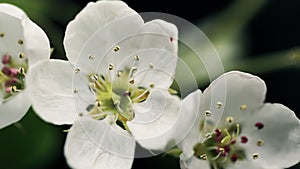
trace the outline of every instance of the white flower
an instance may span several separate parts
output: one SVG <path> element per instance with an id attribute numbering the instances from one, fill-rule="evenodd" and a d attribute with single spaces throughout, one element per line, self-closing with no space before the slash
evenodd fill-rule
<path id="1" fill-rule="evenodd" d="M 179 145 L 183 151 L 181 155 L 181 168 L 186 169 L 224 169 L 228 168 L 233 169 L 271 169 L 287 168 L 299 162 L 300 152 L 300 121 L 292 111 L 286 107 L 280 104 L 263 103 L 265 99 L 266 89 L 265 83 L 258 77 L 245 73 L 235 71 L 224 74 L 217 79 L 205 90 L 203 94 L 199 91 L 194 92 L 185 98 L 182 103 L 183 112 L 187 114 L 195 111 L 199 111 L 198 120 L 191 132 Z"/>
<path id="2" fill-rule="evenodd" d="M 7 126 L 21 119 L 28 110 L 31 104 L 30 101 L 30 93 L 28 93 L 27 89 L 31 84 L 26 82 L 26 74 L 31 71 L 32 66 L 41 61 L 49 58 L 50 54 L 50 47 L 48 39 L 46 35 L 36 24 L 32 22 L 22 10 L 10 4 L 0 4 L 0 56 L 1 60 L 0 67 L 1 68 L 0 75 L 0 100 L 1 98 L 0 107 L 0 128 Z"/>
<path id="3" fill-rule="evenodd" d="M 174 25 L 161 20 L 154 20 L 145 23 L 139 15 L 122 1 L 100 1 L 89 3 L 67 27 L 64 43 L 69 62 L 54 60 L 45 62 L 36 67 L 37 71 L 32 71 L 30 82 L 35 84 L 31 91 L 35 96 L 33 100 L 33 107 L 44 120 L 56 124 L 73 124 L 68 134 L 65 146 L 65 156 L 70 166 L 74 168 L 121 168 L 130 168 L 133 160 L 136 139 L 142 146 L 160 151 L 167 148 L 172 140 L 168 140 L 174 132 L 170 129 L 177 119 L 177 115 L 180 109 L 180 102 L 178 97 L 169 95 L 168 90 L 173 81 L 177 59 L 177 29 Z"/>

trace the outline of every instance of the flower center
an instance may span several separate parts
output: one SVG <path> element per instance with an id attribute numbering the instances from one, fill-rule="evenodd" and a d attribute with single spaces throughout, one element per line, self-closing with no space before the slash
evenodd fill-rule
<path id="1" fill-rule="evenodd" d="M 90 82 L 89 86 L 91 90 L 95 93 L 96 99 L 96 103 L 88 106 L 89 115 L 98 120 L 102 119 L 108 115 L 113 114 L 115 118 L 118 125 L 124 129 L 129 131 L 129 130 L 125 122 L 133 120 L 135 113 L 132 106 L 135 103 L 140 103 L 146 100 L 150 93 L 149 89 L 135 85 L 135 82 L 133 78 L 133 74 L 138 70 L 135 66 L 130 68 L 125 68 L 124 70 L 120 70 L 116 71 L 116 77 L 112 80 L 111 74 L 106 75 L 96 74 L 92 74 L 88 77 Z M 113 71 L 115 65 L 109 64 L 108 68 L 110 72 Z"/>
<path id="2" fill-rule="evenodd" d="M 25 87 L 25 73 L 27 72 L 28 68 L 28 62 L 26 58 L 24 53 L 20 53 L 19 55 L 20 61 L 15 60 L 12 56 L 8 54 L 4 54 L 2 57 L 2 64 L 0 74 L 0 81 L 1 85 L 0 87 L 2 96 L 2 100 L 5 101 L 15 94 L 16 93 L 24 89 Z"/>
<path id="3" fill-rule="evenodd" d="M 233 117 L 227 117 L 226 120 L 227 124 L 223 127 L 215 129 L 214 133 L 207 133 L 204 138 L 204 139 L 201 143 L 197 143 L 194 147 L 194 156 L 203 160 L 208 160 L 212 168 L 220 169 L 225 168 L 228 164 L 237 162 L 236 161 L 245 159 L 246 155 L 243 149 L 238 143 L 245 144 L 248 142 L 248 138 L 246 136 L 242 136 L 238 139 L 241 130 L 241 126 L 237 123 L 233 123 Z M 205 124 L 201 124 L 202 130 L 204 126 L 205 127 L 211 127 L 208 122 Z"/>

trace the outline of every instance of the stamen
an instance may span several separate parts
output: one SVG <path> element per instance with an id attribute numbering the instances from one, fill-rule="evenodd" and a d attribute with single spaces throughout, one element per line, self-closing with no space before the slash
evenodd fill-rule
<path id="1" fill-rule="evenodd" d="M 11 92 L 15 93 L 16 91 L 17 93 L 17 87 L 15 86 L 11 86 Z"/>
<path id="2" fill-rule="evenodd" d="M 247 107 L 247 105 L 243 104 L 245 105 L 242 105 L 240 106 L 240 110 L 245 111 Z"/>
<path id="3" fill-rule="evenodd" d="M 205 136 L 205 138 L 206 140 L 212 138 L 212 133 L 207 133 Z"/>
<path id="4" fill-rule="evenodd" d="M 10 62 L 11 58 L 11 56 L 7 54 L 5 54 L 4 56 L 3 54 L 2 61 L 3 64 L 8 64 Z"/>
<path id="5" fill-rule="evenodd" d="M 153 83 L 149 85 L 150 88 L 154 88 L 155 86 Z"/>
<path id="6" fill-rule="evenodd" d="M 73 91 L 74 93 L 78 93 L 79 91 L 79 90 L 75 88 Z"/>
<path id="7" fill-rule="evenodd" d="M 119 46 L 115 46 L 113 50 L 115 51 L 113 52 L 117 52 L 121 49 L 120 48 Z"/>
<path id="8" fill-rule="evenodd" d="M 89 83 L 89 87 L 92 89 L 95 89 L 95 83 Z"/>
<path id="9" fill-rule="evenodd" d="M 130 84 L 134 84 L 134 82 L 135 82 L 133 78 L 130 78 L 129 81 Z"/>
<path id="10" fill-rule="evenodd" d="M 21 39 L 19 39 L 18 42 L 19 45 L 22 45 L 23 44 L 23 40 Z"/>
<path id="11" fill-rule="evenodd" d="M 202 154 L 202 156 L 201 154 L 199 158 L 203 160 L 207 160 L 207 155 L 206 154 Z"/>
<path id="12" fill-rule="evenodd" d="M 256 126 L 259 130 L 263 128 L 264 126 L 265 125 L 261 122 L 256 122 L 255 124 L 255 128 Z"/>
<path id="13" fill-rule="evenodd" d="M 0 33 L 0 37 L 3 38 L 5 35 L 5 33 Z"/>
<path id="14" fill-rule="evenodd" d="M 241 143 L 245 143 L 244 144 L 248 142 L 248 138 L 246 136 L 242 136 L 241 139 Z"/>
<path id="15" fill-rule="evenodd" d="M 74 72 L 75 70 L 75 73 L 79 73 L 80 72 L 80 68 L 75 68 Z"/>
<path id="16" fill-rule="evenodd" d="M 232 116 L 228 116 L 226 119 L 226 120 L 228 123 L 232 123 L 233 121 L 233 117 Z"/>
<path id="17" fill-rule="evenodd" d="M 252 156 L 253 159 L 255 160 L 259 158 L 259 157 L 258 153 L 254 153 Z"/>
<path id="18" fill-rule="evenodd" d="M 135 61 L 139 61 L 140 60 L 138 55 L 135 55 L 134 58 Z"/>
<path id="19" fill-rule="evenodd" d="M 225 149 L 221 147 L 220 147 L 218 148 L 217 149 L 218 153 L 216 157 L 215 155 L 214 159 L 213 157 L 212 160 L 217 160 L 221 155 L 225 153 Z"/>
<path id="20" fill-rule="evenodd" d="M 94 81 L 96 81 L 100 78 L 95 74 L 91 76 L 91 79 Z"/>
<path id="21" fill-rule="evenodd" d="M 150 69 L 153 69 L 154 67 L 152 63 L 151 63 L 148 65 Z"/>
<path id="22" fill-rule="evenodd" d="M 205 112 L 205 116 L 208 117 L 212 116 L 211 115 L 211 111 L 207 110 Z"/>
<path id="23" fill-rule="evenodd" d="M 101 106 L 101 101 L 96 101 L 96 106 L 99 107 Z"/>
<path id="24" fill-rule="evenodd" d="M 221 141 L 221 143 L 225 145 L 230 144 L 231 140 L 231 136 L 228 131 L 229 130 L 225 129 L 224 130 L 226 134 L 226 135 Z"/>
<path id="25" fill-rule="evenodd" d="M 260 140 L 257 141 L 257 146 L 259 146 L 259 147 L 264 145 L 264 141 L 260 139 Z"/>
<path id="26" fill-rule="evenodd" d="M 218 101 L 216 105 L 216 106 L 219 110 L 223 105 L 223 103 L 219 101 Z"/>
<path id="27" fill-rule="evenodd" d="M 95 55 L 92 54 L 87 57 L 91 60 L 93 60 L 95 57 Z"/>
<path id="28" fill-rule="evenodd" d="M 238 158 L 237 154 L 233 154 L 230 159 L 232 162 L 236 162 Z"/>
<path id="29" fill-rule="evenodd" d="M 25 73 L 25 69 L 22 67 L 20 67 L 18 71 L 19 71 L 19 73 L 24 75 Z"/>
<path id="30" fill-rule="evenodd" d="M 19 58 L 21 59 L 25 58 L 25 53 L 21 52 L 20 54 L 19 52 Z"/>
<path id="31" fill-rule="evenodd" d="M 215 131 L 216 133 L 216 137 L 217 137 L 221 136 L 222 132 L 220 129 L 216 129 Z"/>
<path id="32" fill-rule="evenodd" d="M 114 69 L 114 65 L 113 64 L 109 64 L 109 68 L 108 66 L 109 70 L 113 70 Z"/>
<path id="33" fill-rule="evenodd" d="M 118 71 L 117 72 L 117 77 L 118 77 L 122 76 L 123 72 L 124 71 L 120 70 Z"/>

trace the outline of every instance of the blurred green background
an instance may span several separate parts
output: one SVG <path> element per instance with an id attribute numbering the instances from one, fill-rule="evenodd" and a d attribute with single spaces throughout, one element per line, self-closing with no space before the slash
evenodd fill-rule
<path id="1" fill-rule="evenodd" d="M 176 15 L 193 23 L 203 30 L 215 46 L 224 65 L 225 70 L 243 70 L 260 76 L 268 85 L 267 102 L 275 102 L 284 104 L 296 112 L 299 118 L 300 106 L 299 102 L 300 86 L 300 53 L 299 49 L 300 41 L 300 24 L 299 20 L 300 12 L 300 0 L 241 0 L 177 1 L 165 0 L 163 4 L 159 1 L 155 0 L 148 1 L 144 0 L 126 0 L 129 6 L 139 12 L 162 12 Z M 0 169 L 51 169 L 55 168 L 68 169 L 63 153 L 63 147 L 66 133 L 62 132 L 70 126 L 56 126 L 43 122 L 31 109 L 20 122 L 0 130 Z M 83 0 L 0 0 L 2 2 L 15 4 L 24 10 L 32 20 L 38 24 L 47 34 L 54 50 L 52 58 L 66 59 L 62 43 L 66 26 L 89 1 Z M 133 169 L 146 168 L 164 169 L 169 168 L 175 169 L 179 168 L 178 160 L 170 156 L 135 159 Z M 196 77 L 200 89 L 204 89 L 209 84 L 209 80 L 203 67 L 199 67 L 199 63 L 193 59 L 191 52 L 187 51 L 182 46 L 179 55 L 191 68 Z M 180 32 L 183 37 L 190 32 Z M 290 168 L 299 169 L 299 165 Z"/>

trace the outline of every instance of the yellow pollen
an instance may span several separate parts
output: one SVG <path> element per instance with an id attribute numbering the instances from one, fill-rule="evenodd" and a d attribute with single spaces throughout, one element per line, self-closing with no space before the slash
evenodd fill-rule
<path id="1" fill-rule="evenodd" d="M 226 119 L 226 120 L 228 123 L 232 123 L 233 121 L 233 117 L 232 116 L 228 116 Z"/>
<path id="2" fill-rule="evenodd" d="M 95 55 L 92 54 L 87 57 L 91 60 L 93 60 L 95 57 Z"/>
<path id="3" fill-rule="evenodd" d="M 216 106 L 219 110 L 223 105 L 223 103 L 219 101 L 218 101 L 216 105 Z"/>
<path id="4" fill-rule="evenodd" d="M 205 114 L 208 118 L 209 117 L 211 116 L 211 111 L 207 110 L 206 109 Z"/>
<path id="5" fill-rule="evenodd" d="M 19 45 L 22 45 L 24 43 L 23 40 L 19 39 L 18 42 Z"/>
<path id="6" fill-rule="evenodd" d="M 253 159 L 255 160 L 259 158 L 259 157 L 258 153 L 254 153 L 252 156 Z"/>
<path id="7" fill-rule="evenodd" d="M 264 145 L 264 141 L 262 140 L 258 140 L 257 142 L 257 146 L 259 146 L 259 147 Z"/>
<path id="8" fill-rule="evenodd" d="M 119 46 L 115 46 L 113 50 L 115 51 L 113 52 L 117 52 L 121 49 L 120 48 Z"/>
<path id="9" fill-rule="evenodd" d="M 243 104 L 245 105 L 242 105 L 240 106 L 240 110 L 244 111 L 245 109 L 246 111 L 247 105 Z"/>

